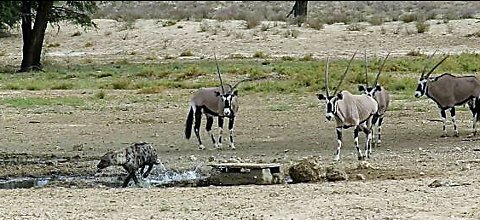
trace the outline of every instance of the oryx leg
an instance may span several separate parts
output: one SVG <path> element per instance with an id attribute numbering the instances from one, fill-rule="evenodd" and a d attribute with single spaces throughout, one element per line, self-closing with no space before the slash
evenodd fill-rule
<path id="1" fill-rule="evenodd" d="M 372 141 L 373 139 L 372 144 L 372 145 L 376 146 L 377 143 L 376 144 L 374 130 L 373 126 L 374 127 L 376 126 L 378 130 L 378 123 L 380 123 L 380 117 L 382 117 L 376 114 L 372 116 Z M 380 136 L 377 137 L 380 138 Z M 379 142 L 377 140 L 378 144 Z"/>
<path id="2" fill-rule="evenodd" d="M 337 141 L 338 145 L 337 146 L 335 155 L 334 160 L 337 161 L 340 159 L 340 150 L 342 146 L 342 129 L 344 128 L 340 127 L 337 127 L 336 130 L 337 137 Z"/>
<path id="3" fill-rule="evenodd" d="M 202 112 L 201 107 L 197 107 L 195 113 L 195 120 L 194 131 L 199 143 L 199 149 L 203 150 L 204 149 L 205 149 L 204 145 L 202 143 L 200 135 L 200 128 L 201 124 Z"/>
<path id="4" fill-rule="evenodd" d="M 230 147 L 231 149 L 235 149 L 234 140 L 233 136 L 234 132 L 233 127 L 234 129 L 234 117 L 230 117 L 232 118 L 229 118 L 229 123 L 228 127 L 229 131 L 229 135 Z"/>
<path id="5" fill-rule="evenodd" d="M 354 141 L 355 147 L 357 151 L 358 160 L 363 160 L 364 158 L 364 156 L 362 154 L 358 145 L 358 136 L 360 128 L 359 126 L 356 126 L 354 130 Z"/>
<path id="6" fill-rule="evenodd" d="M 372 135 L 372 131 L 371 126 L 367 125 L 364 123 L 365 124 L 360 124 L 359 126 L 365 134 L 366 135 L 365 148 L 365 156 L 366 158 L 370 158 L 371 150 Z"/>
<path id="7" fill-rule="evenodd" d="M 450 111 L 451 116 L 454 129 L 455 135 L 454 133 L 455 137 L 457 137 L 459 136 L 459 133 L 457 127 L 456 120 L 455 111 L 455 107 L 452 107 Z"/>
<path id="8" fill-rule="evenodd" d="M 440 112 L 442 118 L 443 126 L 443 135 L 442 133 L 441 137 L 447 137 L 446 124 L 446 113 L 444 109 L 441 109 Z"/>
<path id="9" fill-rule="evenodd" d="M 378 118 L 377 127 L 377 137 L 376 146 L 381 144 L 381 137 L 382 127 L 383 119 L 383 115 Z M 373 139 L 373 134 L 372 137 Z"/>
<path id="10" fill-rule="evenodd" d="M 477 132 L 477 129 L 476 124 L 478 120 L 479 122 L 480 117 L 479 112 L 480 114 L 479 110 L 480 106 L 478 106 L 479 102 L 478 104 L 479 99 L 477 98 L 472 98 L 468 103 L 470 109 L 472 113 L 473 118 L 472 135 L 475 136 Z"/>
<path id="11" fill-rule="evenodd" d="M 215 147 L 217 147 L 216 140 L 212 131 L 213 122 L 214 120 L 213 116 L 209 115 L 206 115 L 206 130 L 209 136 L 210 136 L 213 143 Z"/>
<path id="12" fill-rule="evenodd" d="M 219 130 L 218 145 L 215 147 L 220 148 L 222 147 L 223 137 L 223 129 L 224 121 L 224 117 L 218 117 L 218 124 Z"/>

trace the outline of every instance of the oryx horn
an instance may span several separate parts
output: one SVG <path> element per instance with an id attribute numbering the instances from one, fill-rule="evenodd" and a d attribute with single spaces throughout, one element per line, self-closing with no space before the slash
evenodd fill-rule
<path id="1" fill-rule="evenodd" d="M 335 90 L 334 94 L 336 94 L 342 83 L 347 73 L 354 58 L 357 53 L 357 51 L 355 51 L 355 52 L 351 58 L 348 64 L 347 68 L 342 76 L 342 77 L 338 85 Z"/>
<path id="2" fill-rule="evenodd" d="M 388 58 L 391 52 L 392 51 L 389 51 L 382 64 L 376 77 L 374 82 L 374 86 L 376 86 L 380 75 L 386 62 L 386 61 Z"/>
<path id="3" fill-rule="evenodd" d="M 214 57 L 216 64 L 217 72 L 220 82 L 221 86 L 222 94 L 225 94 L 224 89 L 223 82 L 222 80 L 220 71 L 218 63 L 216 58 L 215 47 L 214 50 Z"/>
<path id="4" fill-rule="evenodd" d="M 442 63 L 450 56 L 448 55 L 447 55 L 436 65 L 427 73 L 425 77 L 428 78 L 431 73 Z"/>
<path id="5" fill-rule="evenodd" d="M 435 50 L 433 54 L 429 57 L 429 62 L 426 64 L 425 65 L 421 75 L 421 78 L 423 78 L 426 71 L 427 66 L 429 66 L 431 62 L 433 57 L 438 50 L 439 49 Z"/>
<path id="6" fill-rule="evenodd" d="M 325 70 L 325 78 L 324 82 L 325 84 L 326 96 L 329 97 L 328 79 L 328 74 L 329 60 L 329 56 L 327 56 Z"/>
<path id="7" fill-rule="evenodd" d="M 364 56 L 365 62 L 365 76 L 366 78 L 365 77 L 366 82 L 366 86 L 368 89 L 368 74 L 367 59 L 367 53 L 365 49 L 364 53 L 365 57 Z"/>

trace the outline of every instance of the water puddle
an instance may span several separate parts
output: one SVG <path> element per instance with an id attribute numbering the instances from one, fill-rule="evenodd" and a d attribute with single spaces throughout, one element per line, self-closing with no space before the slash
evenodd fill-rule
<path id="1" fill-rule="evenodd" d="M 113 172 L 114 171 L 96 173 L 89 176 L 52 176 L 39 178 L 27 177 L 20 177 L 8 179 L 0 179 L 0 189 L 38 188 L 41 187 L 54 187 L 58 186 L 65 187 L 88 188 L 101 187 L 121 187 L 126 174 L 121 167 Z M 139 184 L 135 185 L 132 179 L 130 183 L 129 187 L 140 187 L 144 188 L 153 187 L 170 187 L 179 186 L 190 187 L 199 186 L 203 179 L 207 178 L 205 175 L 201 174 L 200 169 L 203 164 L 199 164 L 193 167 L 192 169 L 179 171 L 178 170 L 167 169 L 162 164 L 155 166 L 148 178 L 141 178 L 139 174 L 137 173 Z"/>
<path id="2" fill-rule="evenodd" d="M 42 187 L 48 184 L 50 179 L 51 178 L 35 178 L 24 177 L 20 178 L 17 178 L 4 180 L 0 180 L 0 189 L 8 189 L 27 188 Z"/>

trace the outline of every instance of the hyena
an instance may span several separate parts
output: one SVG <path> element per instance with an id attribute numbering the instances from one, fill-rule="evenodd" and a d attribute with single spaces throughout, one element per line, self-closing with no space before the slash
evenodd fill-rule
<path id="1" fill-rule="evenodd" d="M 136 176 L 136 170 L 141 169 L 140 173 L 145 179 L 149 174 L 155 164 L 159 164 L 157 161 L 157 154 L 155 148 L 151 144 L 144 142 L 140 143 L 136 143 L 124 149 L 116 151 L 110 151 L 101 157 L 100 161 L 97 165 L 98 171 L 107 167 L 116 165 L 121 166 L 129 173 L 123 184 L 123 187 L 127 187 L 128 184 L 133 177 L 135 184 L 138 184 L 138 180 Z M 147 170 L 144 174 L 143 172 L 146 165 L 150 165 Z"/>

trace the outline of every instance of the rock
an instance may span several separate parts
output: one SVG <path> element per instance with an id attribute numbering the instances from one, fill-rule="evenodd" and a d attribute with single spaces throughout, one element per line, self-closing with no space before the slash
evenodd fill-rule
<path id="1" fill-rule="evenodd" d="M 462 166 L 461 170 L 463 171 L 467 171 L 471 169 L 471 165 L 469 164 L 464 164 L 466 165 Z"/>
<path id="2" fill-rule="evenodd" d="M 195 155 L 191 155 L 190 158 L 191 161 L 196 161 L 197 159 Z"/>
<path id="3" fill-rule="evenodd" d="M 360 161 L 357 167 L 357 169 L 374 169 L 370 163 L 366 161 Z"/>
<path id="4" fill-rule="evenodd" d="M 362 174 L 357 174 L 356 177 L 357 180 L 365 180 L 366 179 L 364 175 Z"/>
<path id="5" fill-rule="evenodd" d="M 326 179 L 329 181 L 343 181 L 348 179 L 348 175 L 347 174 L 344 170 L 331 166 L 332 167 L 327 167 L 326 172 Z"/>
<path id="6" fill-rule="evenodd" d="M 321 179 L 322 170 L 317 160 L 313 157 L 308 157 L 310 158 L 305 158 L 303 159 L 299 162 L 291 166 L 288 171 L 293 183 L 308 182 L 313 182 L 320 181 Z"/>
<path id="7" fill-rule="evenodd" d="M 215 160 L 215 156 L 210 156 L 208 159 L 209 162 L 214 162 Z"/>
<path id="8" fill-rule="evenodd" d="M 428 186 L 432 188 L 441 187 L 449 187 L 460 186 L 471 185 L 471 183 L 459 183 L 453 182 L 446 180 L 434 180 L 433 182 L 428 185 Z"/>
<path id="9" fill-rule="evenodd" d="M 429 186 L 429 187 L 433 188 L 445 186 L 449 186 L 450 184 L 451 183 L 445 180 L 435 180 L 427 186 Z"/>
<path id="10" fill-rule="evenodd" d="M 76 151 L 82 151 L 84 146 L 83 143 L 81 144 L 74 144 L 73 146 L 73 150 Z"/>

